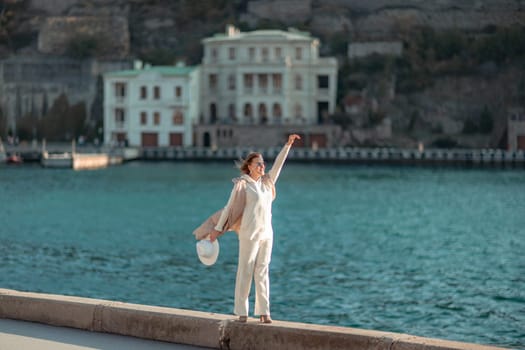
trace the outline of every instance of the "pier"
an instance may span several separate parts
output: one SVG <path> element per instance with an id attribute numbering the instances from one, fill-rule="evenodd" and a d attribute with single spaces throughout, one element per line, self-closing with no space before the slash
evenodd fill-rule
<path id="1" fill-rule="evenodd" d="M 45 167 L 71 168 L 76 170 L 104 168 L 110 165 L 120 164 L 126 161 L 138 159 L 138 148 L 112 147 L 87 145 L 81 146 L 77 146 L 67 143 L 49 143 L 41 148 L 36 144 L 4 145 L 5 153 L 7 156 L 16 154 L 20 156 L 25 163 L 40 163 Z"/>
<path id="2" fill-rule="evenodd" d="M 152 341 L 194 346 L 201 348 L 238 350 L 263 349 L 279 350 L 283 349 L 334 350 L 344 349 L 377 350 L 489 350 L 503 349 L 498 347 L 421 337 L 411 335 L 343 327 L 327 326 L 279 321 L 275 321 L 271 325 L 261 324 L 256 319 L 250 318 L 246 324 L 237 322 L 235 316 L 162 307 L 141 305 L 112 301 L 57 295 L 22 292 L 0 288 L 0 320 L 15 320 L 63 328 L 54 328 L 54 333 L 67 332 L 72 329 L 103 334 L 110 334 Z M 16 323 L 11 333 L 20 333 L 25 323 Z M 0 344 L 3 336 L 4 331 L 0 330 Z M 70 348 L 78 348 L 71 345 L 73 341 L 69 340 Z"/>

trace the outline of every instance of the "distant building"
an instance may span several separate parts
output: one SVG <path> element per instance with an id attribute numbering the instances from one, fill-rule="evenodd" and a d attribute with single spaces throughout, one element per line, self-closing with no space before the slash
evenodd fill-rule
<path id="1" fill-rule="evenodd" d="M 304 135 L 304 145 L 316 144 L 320 146 L 330 145 L 337 131 L 335 126 L 326 124 L 328 115 L 334 112 L 336 104 L 337 72 L 337 62 L 335 58 L 319 58 L 319 40 L 306 33 L 291 29 L 287 31 L 277 30 L 259 30 L 245 33 L 230 25 L 225 34 L 218 34 L 203 40 L 204 52 L 201 68 L 201 81 L 200 85 L 201 107 L 198 123 L 195 127 L 195 143 L 200 146 L 226 146 L 247 145 L 242 143 L 245 136 L 252 141 L 249 145 L 266 146 L 273 146 L 282 142 L 285 134 L 293 131 Z M 245 134 L 256 132 L 252 135 Z"/>
<path id="2" fill-rule="evenodd" d="M 189 146 L 193 145 L 192 130 L 192 125 L 198 114 L 198 103 L 199 99 L 198 90 L 198 68 L 186 66 L 146 66 L 130 70 L 112 72 L 104 75 L 104 143 L 109 144 L 128 144 L 132 146 L 152 147 L 161 146 Z"/>
<path id="3" fill-rule="evenodd" d="M 509 115 L 508 119 L 507 130 L 508 147 L 510 151 L 520 150 L 525 150 L 525 110 L 522 108 L 514 108 L 509 111 Z"/>
<path id="4" fill-rule="evenodd" d="M 97 109 L 97 104 L 100 97 L 97 88 L 98 77 L 106 72 L 128 69 L 133 66 L 130 60 L 82 60 L 60 57 L 47 57 L 24 55 L 16 55 L 0 61 L 0 110 L 2 110 L 7 121 L 7 127 L 17 134 L 17 120 L 30 114 L 38 119 L 44 118 L 61 94 L 67 96 L 68 102 L 72 104 L 83 103 L 85 107 L 86 120 L 92 121 L 102 116 L 92 111 Z M 37 137 L 42 137 L 38 133 Z"/>

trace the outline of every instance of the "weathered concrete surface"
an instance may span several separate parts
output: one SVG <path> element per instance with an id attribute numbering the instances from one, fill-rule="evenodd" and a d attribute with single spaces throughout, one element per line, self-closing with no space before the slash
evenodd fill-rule
<path id="1" fill-rule="evenodd" d="M 37 322 L 50 325 L 70 327 L 84 330 L 130 336 L 146 339 L 220 349 L 242 350 L 259 349 L 303 349 L 316 350 L 320 349 L 401 350 L 486 350 L 499 348 L 489 346 L 418 337 L 402 334 L 338 327 L 275 321 L 271 325 L 262 324 L 251 318 L 247 324 L 237 323 L 234 316 L 193 311 L 66 296 L 20 292 L 12 290 L 0 289 L 0 318 Z"/>
<path id="2" fill-rule="evenodd" d="M 15 320 L 0 319 L 0 350 L 23 350 L 27 349 L 32 350 L 91 350 L 95 349 L 104 350 L 113 350 L 117 349 L 130 350 L 203 350 L 208 348 L 150 340 L 141 339 L 133 337 L 81 330 L 72 328 L 60 327 L 52 326 L 39 323 Z"/>
<path id="3" fill-rule="evenodd" d="M 12 290 L 0 289 L 0 318 L 14 319 L 99 332 L 103 332 L 155 340 L 206 347 L 219 348 L 220 333 L 222 328 L 222 322 L 227 320 L 228 316 L 176 309 L 122 303 L 103 300 L 66 296 L 20 292 Z"/>

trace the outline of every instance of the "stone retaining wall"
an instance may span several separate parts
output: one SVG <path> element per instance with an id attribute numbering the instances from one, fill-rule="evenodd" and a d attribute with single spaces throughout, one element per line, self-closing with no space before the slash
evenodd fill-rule
<path id="1" fill-rule="evenodd" d="M 236 323 L 234 316 L 160 307 L 67 296 L 21 292 L 7 289 L 0 289 L 0 318 L 36 322 L 56 326 L 76 328 L 82 330 L 109 333 L 168 342 L 220 349 L 270 349 L 274 350 L 287 349 L 307 349 L 311 350 L 324 349 L 336 350 L 340 349 L 409 350 L 496 350 L 496 347 L 418 337 L 409 335 L 349 328 L 276 321 L 272 325 L 262 324 L 251 318 L 247 324 Z"/>
<path id="2" fill-rule="evenodd" d="M 100 58 L 123 59 L 128 56 L 130 49 L 130 37 L 127 18 L 120 16 L 58 16 L 46 18 L 44 23 L 40 30 L 38 40 L 38 47 L 40 52 L 47 54 L 61 55 L 68 54 L 68 50 L 72 43 L 88 45 L 96 44 L 97 48 L 90 48 L 96 51 L 96 56 Z M 91 40 L 89 44 L 85 40 Z"/>

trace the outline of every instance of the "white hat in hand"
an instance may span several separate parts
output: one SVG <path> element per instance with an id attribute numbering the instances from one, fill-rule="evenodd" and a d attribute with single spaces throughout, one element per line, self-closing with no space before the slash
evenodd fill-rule
<path id="1" fill-rule="evenodd" d="M 208 239 L 204 239 L 197 242 L 196 247 L 197 252 L 199 259 L 203 264 L 208 266 L 213 265 L 216 261 L 218 257 L 219 253 L 219 244 L 217 239 L 213 243 Z"/>

